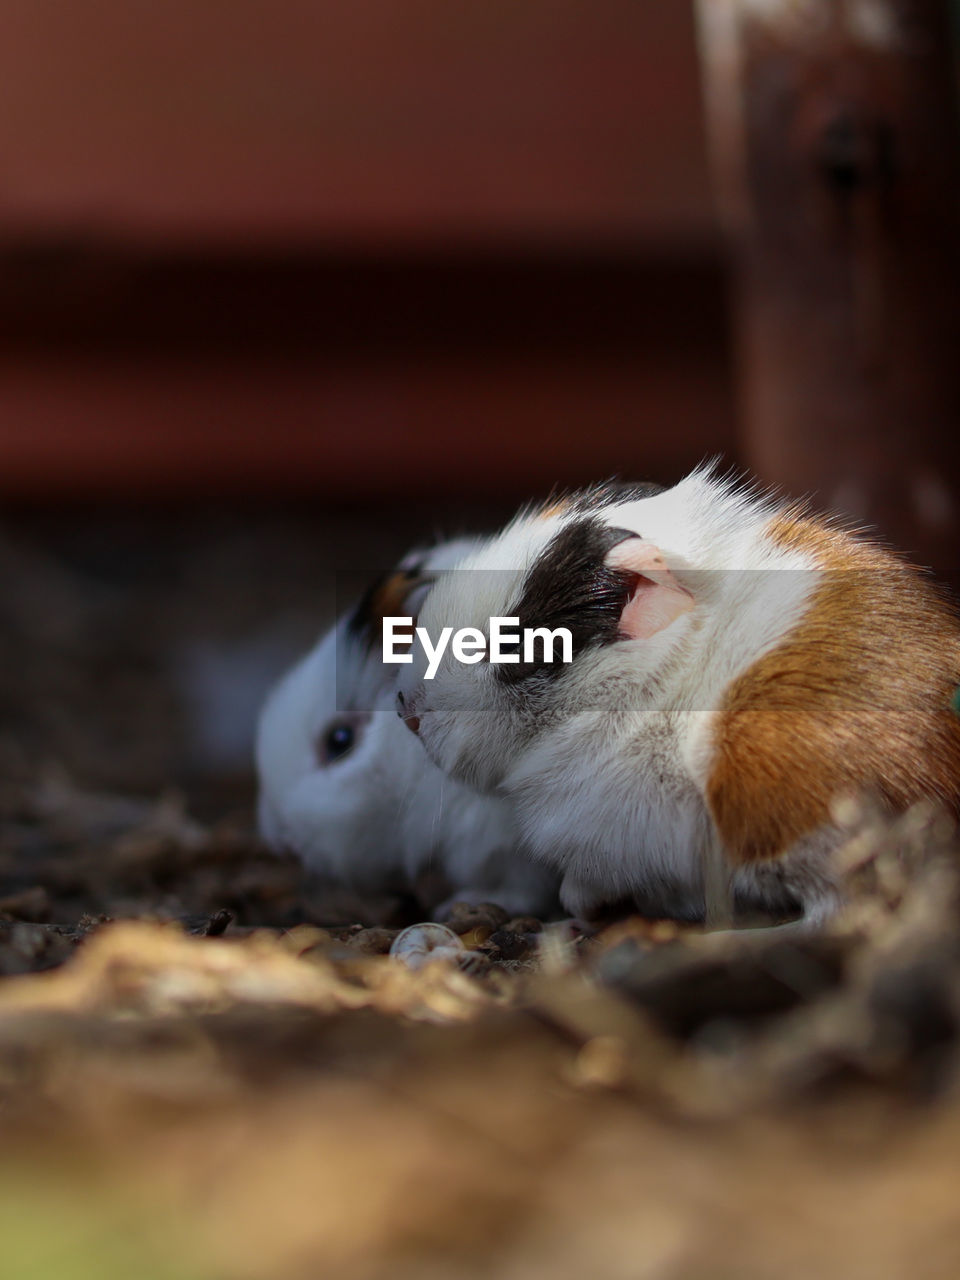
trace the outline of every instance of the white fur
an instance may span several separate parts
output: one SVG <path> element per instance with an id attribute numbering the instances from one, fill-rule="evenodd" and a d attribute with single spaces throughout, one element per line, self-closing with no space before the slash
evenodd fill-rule
<path id="1" fill-rule="evenodd" d="M 428 760 L 415 736 L 397 719 L 393 668 L 383 668 L 378 647 L 370 653 L 342 619 L 278 684 L 266 702 L 259 721 L 256 754 L 260 783 L 259 818 L 262 835 L 274 847 L 294 850 L 311 869 L 364 890 L 409 886 L 427 869 L 441 870 L 451 891 L 451 898 L 436 911 L 442 915 L 452 900 L 495 901 L 514 913 L 547 912 L 556 899 L 557 877 L 518 854 L 519 835 L 512 806 L 507 800 L 481 795 L 448 778 Z M 330 723 L 351 717 L 358 740 L 348 755 L 323 765 L 316 749 Z M 436 549 L 427 559 L 427 568 L 440 571 L 455 563 L 473 544 L 458 541 Z"/>
<path id="2" fill-rule="evenodd" d="M 420 715 L 422 740 L 430 756 L 447 772 L 515 800 L 527 848 L 563 875 L 561 897 L 566 909 L 580 915 L 601 903 L 631 895 L 649 913 L 699 917 L 704 912 L 704 858 L 714 835 L 704 796 L 712 757 L 712 719 L 728 685 L 781 639 L 807 610 L 818 572 L 808 556 L 778 547 L 764 532 L 778 508 L 772 501 L 723 481 L 704 467 L 663 493 L 633 501 L 611 502 L 596 513 L 605 525 L 631 531 L 659 547 L 676 581 L 694 596 L 695 606 L 649 639 L 625 640 L 586 650 L 557 678 L 505 685 L 488 663 L 466 668 L 446 658 L 431 683 L 422 682 L 422 656 L 401 673 L 400 684 L 409 708 Z M 566 510 L 552 516 L 524 515 L 470 556 L 431 593 L 419 621 L 433 633 L 442 625 L 484 627 L 490 615 L 509 615 L 521 595 L 525 575 L 556 534 L 580 514 Z M 798 899 L 809 914 L 821 911 L 834 892 L 824 866 L 832 832 L 822 830 L 773 864 L 743 869 L 733 877 L 738 900 L 775 909 Z"/>

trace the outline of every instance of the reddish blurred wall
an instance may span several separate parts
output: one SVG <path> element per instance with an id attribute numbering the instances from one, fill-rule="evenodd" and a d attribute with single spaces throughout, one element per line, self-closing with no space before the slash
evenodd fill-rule
<path id="1" fill-rule="evenodd" d="M 687 3 L 584 0 L 369 0 L 345 6 L 306 0 L 192 0 L 7 0 L 0 10 L 0 342 L 0 487 L 9 494 L 230 489 L 362 492 L 443 486 L 539 488 L 609 472 L 662 474 L 732 445 L 724 301 L 709 204 L 692 15 Z"/>

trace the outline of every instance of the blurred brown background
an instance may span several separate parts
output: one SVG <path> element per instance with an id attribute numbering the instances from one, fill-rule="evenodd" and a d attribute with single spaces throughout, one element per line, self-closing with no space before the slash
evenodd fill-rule
<path id="1" fill-rule="evenodd" d="M 198 494 L 298 492 L 325 499 L 419 493 L 520 495 L 617 472 L 670 473 L 733 445 L 724 291 L 710 204 L 692 6 L 645 2 L 373 0 L 357 5 L 229 0 L 131 5 L 125 0 L 11 0 L 0 8 L 0 278 L 4 358 L 0 373 L 0 486 L 20 494 Z"/>
<path id="2" fill-rule="evenodd" d="M 202 701 L 215 688 L 239 727 L 226 756 L 241 761 L 264 680 L 330 616 L 332 567 L 384 561 L 424 534 L 496 523 L 522 498 L 613 474 L 671 480 L 710 454 L 865 522 L 949 578 L 957 566 L 959 184 L 953 0 L 510 0 L 367 0 L 360 4 L 242 0 L 4 0 L 0 12 L 0 491 L 7 514 L 4 610 L 9 628 L 7 724 L 57 723 L 50 753 L 100 777 L 76 720 L 102 727 L 110 682 L 128 672 L 115 701 L 128 738 L 120 781 L 147 785 L 197 749 L 143 721 L 146 693 L 128 671 L 159 663 Z M 87 642 L 98 655 L 72 703 L 49 670 L 32 685 L 23 664 L 47 644 L 76 656 Z M 222 636 L 248 653 L 224 676 Z M 131 743 L 156 755 L 139 773 Z"/>

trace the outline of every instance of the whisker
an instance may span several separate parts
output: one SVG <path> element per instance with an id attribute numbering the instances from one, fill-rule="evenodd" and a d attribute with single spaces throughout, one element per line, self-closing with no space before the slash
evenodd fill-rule
<path id="1" fill-rule="evenodd" d="M 431 856 L 436 844 L 436 833 L 439 825 L 442 819 L 443 809 L 443 798 L 445 782 L 445 778 L 441 774 L 438 802 L 435 812 L 431 830 Z"/>
<path id="2" fill-rule="evenodd" d="M 396 821 L 402 817 L 414 794 L 417 786 L 418 778 L 415 776 L 408 785 L 404 793 L 399 800 L 396 813 Z"/>

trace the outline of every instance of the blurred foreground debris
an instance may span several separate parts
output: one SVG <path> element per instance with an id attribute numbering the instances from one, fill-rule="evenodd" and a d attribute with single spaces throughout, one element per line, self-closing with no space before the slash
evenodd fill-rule
<path id="1" fill-rule="evenodd" d="M 345 1268 L 352 1277 L 583 1276 L 803 1280 L 816 1276 L 953 1277 L 960 1272 L 958 1033 L 960 1023 L 960 862 L 952 830 L 937 814 L 919 810 L 892 824 L 870 813 L 846 815 L 855 833 L 842 853 L 856 891 L 847 913 L 824 935 L 769 929 L 714 934 L 664 921 L 626 918 L 590 937 L 563 924 L 510 919 L 495 905 L 459 908 L 450 923 L 461 944 L 414 970 L 387 953 L 399 934 L 398 923 L 352 924 L 335 898 L 304 884 L 297 865 L 268 855 L 236 823 L 203 828 L 171 796 L 150 804 L 80 792 L 54 774 L 7 803 L 0 954 L 0 1183 L 11 1190 L 0 1218 L 10 1276 L 300 1278 Z"/>

